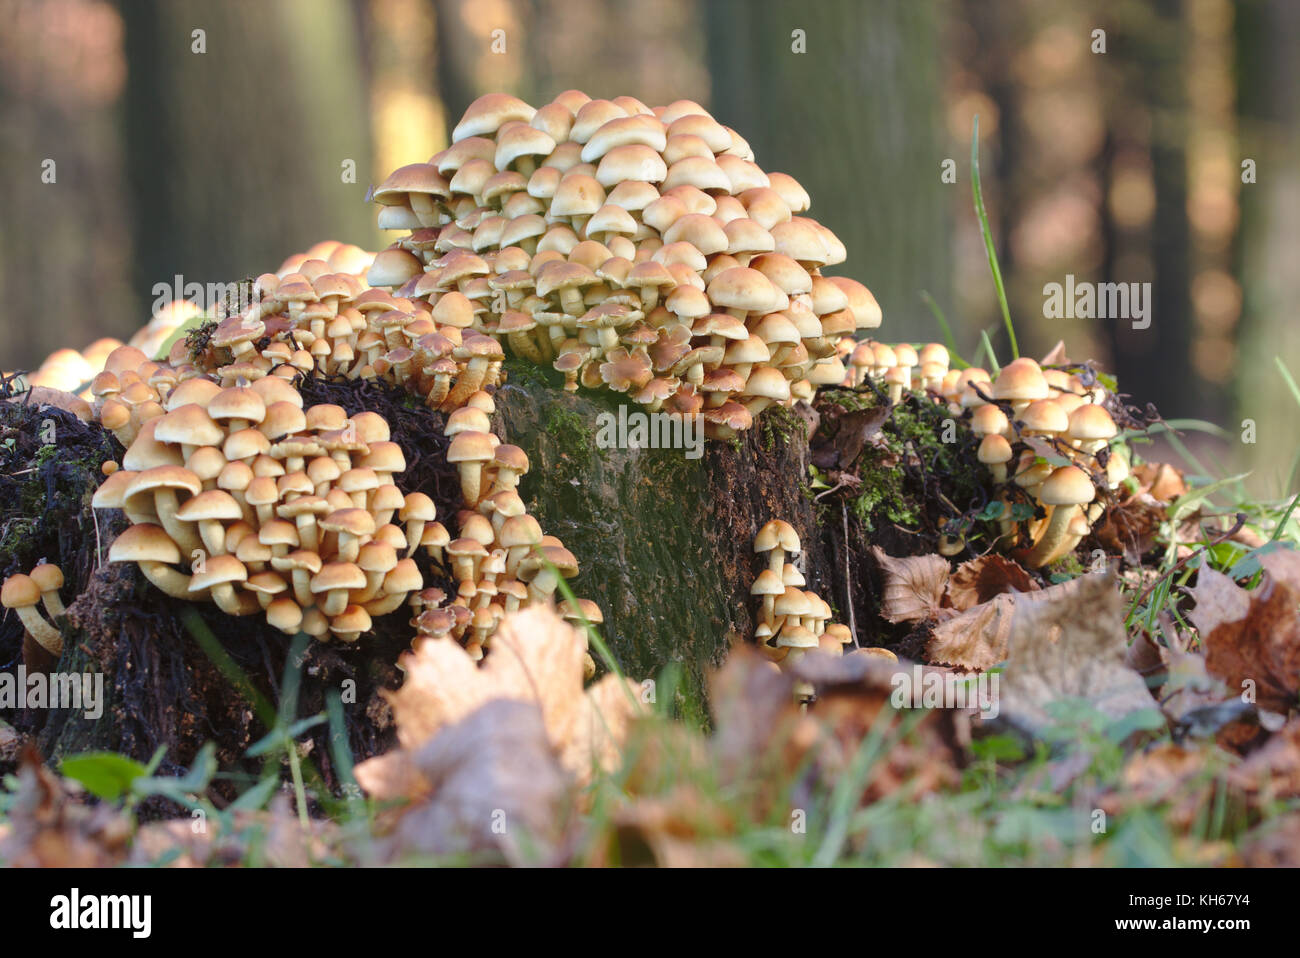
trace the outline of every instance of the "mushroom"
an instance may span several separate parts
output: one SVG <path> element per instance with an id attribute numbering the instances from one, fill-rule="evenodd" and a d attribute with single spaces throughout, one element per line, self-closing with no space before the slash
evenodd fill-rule
<path id="1" fill-rule="evenodd" d="M 755 554 L 768 553 L 769 568 L 779 580 L 783 569 L 787 553 L 798 554 L 801 550 L 800 540 L 794 528 L 788 522 L 774 519 L 765 524 L 759 531 L 754 541 L 754 550 Z"/>
<path id="2" fill-rule="evenodd" d="M 481 479 L 483 466 L 493 459 L 495 445 L 491 434 L 471 430 L 457 434 L 448 449 L 447 462 L 457 465 L 460 474 L 462 494 L 465 504 L 471 508 L 477 505 L 482 489 Z"/>
<path id="3" fill-rule="evenodd" d="M 1078 544 L 1079 536 L 1070 532 L 1071 522 L 1079 512 L 1079 507 L 1093 501 L 1096 491 L 1088 474 L 1074 464 L 1058 468 L 1043 482 L 1038 491 L 1038 497 L 1049 509 L 1050 514 L 1046 525 L 1033 547 L 1024 557 L 1026 565 L 1036 569 L 1055 560 L 1066 554 Z"/>
<path id="4" fill-rule="evenodd" d="M 42 562 L 32 569 L 30 576 L 40 590 L 44 607 L 51 619 L 55 619 L 64 613 L 65 609 L 58 590 L 62 588 L 65 580 L 62 570 L 56 565 Z"/>
<path id="5" fill-rule="evenodd" d="M 39 645 L 56 658 L 62 653 L 62 637 L 59 631 L 45 621 L 36 608 L 43 598 L 41 588 L 29 575 L 16 574 L 6 579 L 0 592 L 0 602 L 5 608 L 14 610 L 28 633 Z"/>
<path id="6" fill-rule="evenodd" d="M 135 562 L 149 581 L 165 593 L 176 598 L 189 600 L 194 598 L 190 591 L 191 578 L 170 567 L 181 562 L 181 554 L 177 545 L 160 526 L 147 523 L 138 523 L 130 526 L 120 534 L 110 547 L 109 562 Z"/>

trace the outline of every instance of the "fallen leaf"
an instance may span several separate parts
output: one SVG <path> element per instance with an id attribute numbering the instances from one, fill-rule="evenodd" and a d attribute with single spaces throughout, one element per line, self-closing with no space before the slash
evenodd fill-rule
<path id="1" fill-rule="evenodd" d="M 886 406 L 851 411 L 838 419 L 838 428 L 833 440 L 840 453 L 839 462 L 842 468 L 849 468 L 854 464 L 867 442 L 878 433 L 891 414 L 891 409 Z"/>
<path id="2" fill-rule="evenodd" d="M 1250 602 L 1249 594 L 1226 575 L 1206 566 L 1199 569 L 1196 585 L 1190 589 L 1196 604 L 1189 617 L 1203 639 L 1222 623 L 1242 620 L 1249 614 Z"/>
<path id="3" fill-rule="evenodd" d="M 1007 664 L 1001 680 L 1001 713 L 1011 721 L 1033 731 L 1051 723 L 1046 705 L 1064 699 L 1082 699 L 1107 717 L 1117 718 L 1155 704 L 1141 676 L 1123 664 L 1127 646 L 1123 601 L 1113 575 L 1091 574 L 1015 599 Z"/>
<path id="4" fill-rule="evenodd" d="M 1206 651 L 1206 664 L 1210 673 L 1221 677 L 1234 692 L 1253 688 L 1255 702 L 1262 709 L 1285 714 L 1295 707 L 1300 696 L 1300 601 L 1292 591 L 1266 574 L 1259 588 L 1248 593 L 1249 605 L 1246 615 L 1234 620 L 1221 621 L 1208 632 L 1201 632 Z"/>
<path id="5" fill-rule="evenodd" d="M 1147 495 L 1162 503 L 1170 503 L 1187 493 L 1189 489 L 1180 471 L 1168 463 L 1143 463 L 1133 468 L 1131 473 L 1138 484 L 1138 492 Z"/>
<path id="6" fill-rule="evenodd" d="M 487 702 L 453 725 L 443 729 L 414 753 L 413 761 L 429 785 L 429 796 L 402 815 L 389 838 L 390 860 L 399 861 L 415 856 L 483 856 L 513 864 L 554 864 L 561 848 L 571 802 L 571 781 L 551 750 L 542 715 L 536 703 L 500 699 Z"/>
<path id="7" fill-rule="evenodd" d="M 10 866 L 74 868 L 104 867 L 120 863 L 125 858 L 131 823 L 110 804 L 87 805 L 78 787 L 45 768 L 35 750 L 29 746 L 23 753 L 16 775 L 18 782 L 8 814 L 9 828 L 0 843 L 0 860 Z"/>
<path id="8" fill-rule="evenodd" d="M 935 626 L 925 650 L 926 658 L 933 663 L 950 665 L 961 669 L 981 671 L 986 670 L 1007 659 L 1016 599 L 1010 595 L 997 595 L 990 601 L 967 610 L 959 615 Z"/>
<path id="9" fill-rule="evenodd" d="M 491 651 L 480 668 L 455 641 L 426 641 L 401 658 L 407 676 L 402 687 L 389 695 L 402 749 L 416 749 L 443 729 L 457 723 L 489 701 L 501 699 L 534 703 L 539 707 L 551 747 L 582 784 L 589 780 L 593 767 L 612 768 L 617 761 L 618 746 L 632 716 L 642 709 L 640 683 L 626 683 L 614 676 L 601 681 L 584 693 L 582 685 L 583 640 L 577 631 L 546 606 L 534 606 L 504 617 L 494 636 Z M 377 797 L 416 797 L 424 792 L 409 763 L 390 754 L 368 760 L 357 767 L 358 782 Z"/>
<path id="10" fill-rule="evenodd" d="M 1231 772 L 1231 781 L 1244 790 L 1258 807 L 1266 808 L 1275 803 L 1300 798 L 1300 718 L 1293 718 L 1261 748 L 1253 752 Z"/>
<path id="11" fill-rule="evenodd" d="M 1039 591 L 1039 585 L 1018 562 L 994 552 L 983 556 L 961 563 L 951 574 L 948 584 L 948 599 L 953 608 L 965 611 L 1005 593 Z"/>
<path id="12" fill-rule="evenodd" d="M 936 554 L 898 558 L 890 557 L 876 545 L 870 549 L 882 572 L 884 583 L 881 599 L 881 616 L 891 623 L 921 621 L 938 618 L 949 575 L 949 565 L 946 559 Z"/>

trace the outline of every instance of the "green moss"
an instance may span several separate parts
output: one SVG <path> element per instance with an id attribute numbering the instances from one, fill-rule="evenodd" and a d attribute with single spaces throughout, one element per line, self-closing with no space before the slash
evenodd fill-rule
<path id="1" fill-rule="evenodd" d="M 778 446 L 788 445 L 792 437 L 796 434 L 801 425 L 797 417 L 789 408 L 782 406 L 772 406 L 761 413 L 758 423 L 760 431 L 760 440 L 763 450 L 769 452 Z"/>

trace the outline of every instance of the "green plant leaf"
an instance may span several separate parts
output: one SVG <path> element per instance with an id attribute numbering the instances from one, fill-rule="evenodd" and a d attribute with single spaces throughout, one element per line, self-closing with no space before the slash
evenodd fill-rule
<path id="1" fill-rule="evenodd" d="M 136 780 L 147 777 L 147 766 L 133 759 L 113 752 L 90 752 L 65 758 L 60 765 L 61 774 L 80 783 L 96 797 L 109 801 L 116 801 L 128 793 Z"/>

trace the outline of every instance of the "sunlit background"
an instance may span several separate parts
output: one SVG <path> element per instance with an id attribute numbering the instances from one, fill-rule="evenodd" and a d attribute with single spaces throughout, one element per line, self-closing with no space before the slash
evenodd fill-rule
<path id="1" fill-rule="evenodd" d="M 969 359 L 986 329 L 1003 359 L 1008 348 L 970 196 L 971 117 L 979 115 L 984 192 L 1022 350 L 1040 356 L 1064 337 L 1071 359 L 1095 358 L 1119 375 L 1122 390 L 1173 418 L 1202 417 L 1228 427 L 1227 439 L 1188 436 L 1226 468 L 1255 468 L 1255 489 L 1268 496 L 1293 491 L 1298 412 L 1275 361 L 1300 369 L 1300 82 L 1300 4 L 1284 0 L 1083 0 L 1067 3 L 971 0 L 227 0 L 0 0 L 0 368 L 30 368 L 60 345 L 83 346 L 102 334 L 125 337 L 146 320 L 158 282 L 227 282 L 276 268 L 285 256 L 326 237 L 382 248 L 366 189 L 399 164 L 424 160 L 446 144 L 447 130 L 474 96 L 501 89 L 538 104 L 573 86 L 595 96 L 635 95 L 651 105 L 692 97 L 747 137 L 762 167 L 794 174 L 813 195 L 812 212 L 847 243 L 849 260 L 836 270 L 866 281 L 885 309 L 882 339 L 924 341 L 941 335 L 922 292 L 944 312 Z M 1152 324 L 1140 332 L 1129 321 L 1045 320 L 1043 286 L 1076 280 L 1152 283 Z M 1240 442 L 1244 419 L 1254 420 L 1258 443 Z M 956 183 L 943 182 L 944 160 L 952 160 Z"/>

